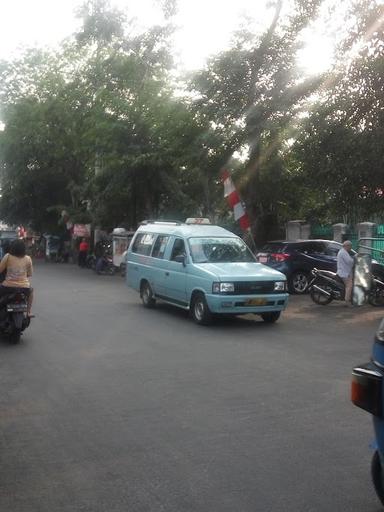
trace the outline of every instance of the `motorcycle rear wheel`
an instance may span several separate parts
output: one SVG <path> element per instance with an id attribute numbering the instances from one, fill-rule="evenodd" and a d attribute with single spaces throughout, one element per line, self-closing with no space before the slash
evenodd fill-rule
<path id="1" fill-rule="evenodd" d="M 10 343 L 13 344 L 17 344 L 20 342 L 21 336 L 21 329 L 16 329 L 10 334 L 9 339 Z"/>
<path id="2" fill-rule="evenodd" d="M 383 306 L 384 306 L 384 290 L 380 289 L 379 290 L 375 290 L 371 293 L 369 294 L 368 299 L 369 304 L 376 307 Z"/>
<path id="3" fill-rule="evenodd" d="M 322 305 L 326 305 L 332 302 L 333 299 L 332 296 L 329 297 L 321 293 L 312 287 L 310 291 L 310 296 L 313 301 L 317 304 Z"/>

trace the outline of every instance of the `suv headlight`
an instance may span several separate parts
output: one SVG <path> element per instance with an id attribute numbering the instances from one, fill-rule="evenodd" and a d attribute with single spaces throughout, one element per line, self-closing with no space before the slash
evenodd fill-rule
<path id="1" fill-rule="evenodd" d="M 212 288 L 213 293 L 229 293 L 234 292 L 235 286 L 234 288 L 234 283 L 222 282 L 224 283 L 214 282 Z"/>
<path id="2" fill-rule="evenodd" d="M 285 291 L 286 289 L 286 281 L 276 281 L 274 284 L 274 291 Z"/>

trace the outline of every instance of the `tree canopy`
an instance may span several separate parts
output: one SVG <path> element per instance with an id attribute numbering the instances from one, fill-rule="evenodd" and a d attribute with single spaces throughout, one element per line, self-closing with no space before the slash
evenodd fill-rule
<path id="1" fill-rule="evenodd" d="M 384 190 L 383 141 L 384 60 L 383 5 L 374 0 L 354 0 L 348 13 L 349 26 L 336 52 L 334 67 L 322 76 L 305 76 L 296 63 L 304 31 L 316 21 L 322 0 L 290 0 L 288 10 L 283 0 L 271 1 L 269 26 L 255 34 L 245 25 L 234 35 L 230 48 L 212 57 L 203 69 L 188 77 L 175 73 L 171 46 L 172 20 L 177 8 L 177 1 L 163 1 L 164 22 L 141 32 L 106 0 L 88 0 L 78 12 L 82 22 L 81 28 L 56 51 L 28 50 L 18 59 L 0 63 L 0 118 L 4 124 L 0 137 L 1 191 L 0 218 L 12 224 L 25 224 L 41 231 L 57 229 L 60 213 L 64 208 L 75 222 L 88 222 L 109 229 L 119 225 L 134 227 L 145 217 L 181 218 L 194 215 L 209 215 L 228 225 L 231 217 L 223 198 L 220 171 L 225 166 L 232 171 L 251 218 L 253 232 L 258 242 L 278 235 L 285 221 L 296 216 L 327 222 L 381 214 Z"/>

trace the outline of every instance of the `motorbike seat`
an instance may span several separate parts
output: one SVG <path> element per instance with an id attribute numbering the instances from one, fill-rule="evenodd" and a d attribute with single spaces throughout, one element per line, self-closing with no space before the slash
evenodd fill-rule
<path id="1" fill-rule="evenodd" d="M 318 274 L 333 278 L 334 278 L 338 277 L 336 273 L 334 272 L 320 269 L 316 269 Z"/>

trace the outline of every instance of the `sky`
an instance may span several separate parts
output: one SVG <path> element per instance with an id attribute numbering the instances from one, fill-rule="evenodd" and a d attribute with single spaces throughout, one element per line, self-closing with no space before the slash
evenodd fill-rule
<path id="1" fill-rule="evenodd" d="M 239 26 L 245 14 L 252 18 L 255 30 L 267 25 L 271 12 L 266 8 L 267 0 L 178 0 L 178 13 L 175 22 L 178 29 L 175 34 L 174 50 L 176 61 L 181 69 L 192 70 L 202 66 L 207 57 L 228 47 L 232 32 Z M 63 39 L 71 35 L 80 23 L 75 14 L 76 9 L 81 4 L 81 0 L 0 0 L 0 58 L 9 59 L 18 54 L 23 46 L 56 46 Z M 330 66 L 334 39 L 327 25 L 318 24 L 307 31 L 305 38 L 305 47 L 300 54 L 298 64 L 308 73 L 322 72 Z M 159 20 L 159 10 L 154 0 L 112 0 L 112 4 L 126 11 L 130 17 L 135 17 L 139 25 L 149 25 Z M 345 5 L 350 0 L 343 0 Z"/>

